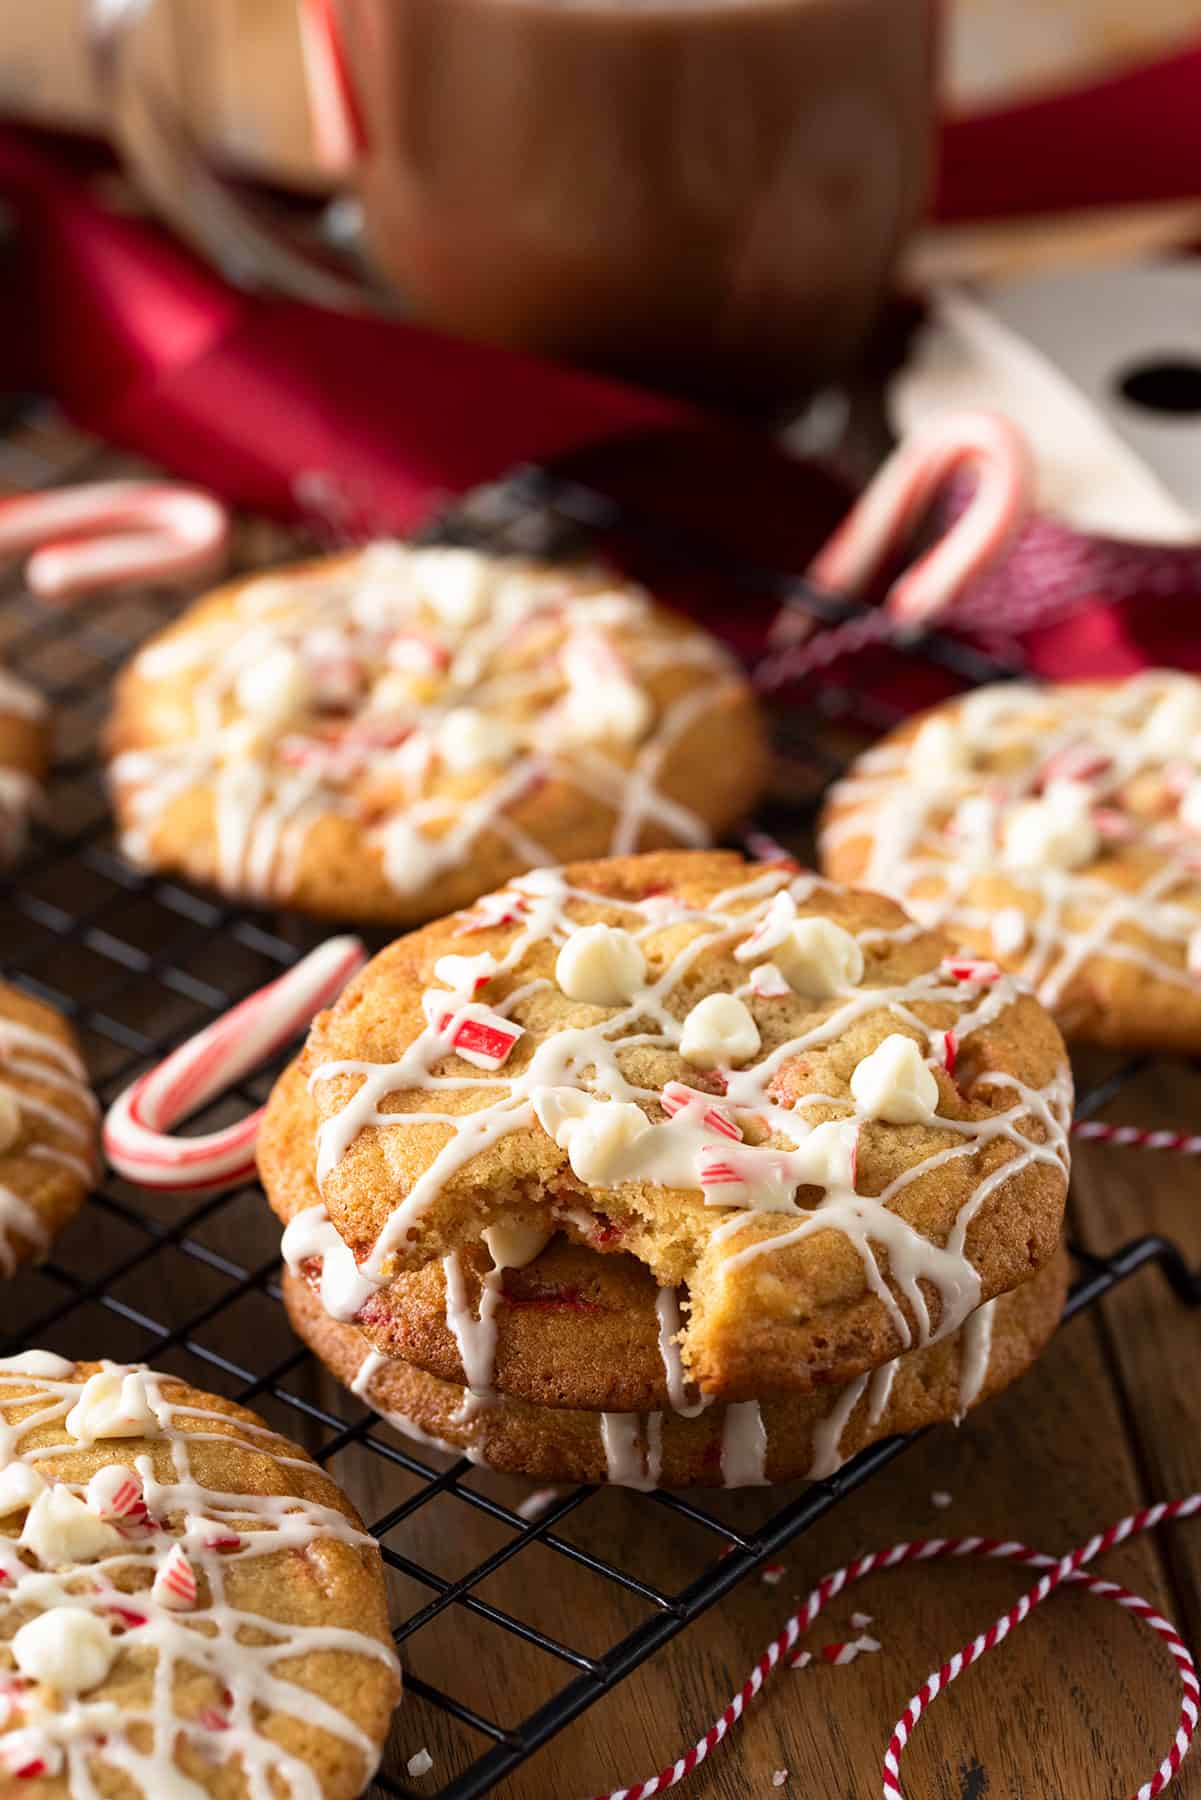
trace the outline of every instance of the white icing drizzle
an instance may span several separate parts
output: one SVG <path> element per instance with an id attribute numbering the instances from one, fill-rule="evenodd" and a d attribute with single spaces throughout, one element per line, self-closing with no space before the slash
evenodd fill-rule
<path id="1" fill-rule="evenodd" d="M 629 1079 L 620 1053 L 629 1047 L 678 1052 L 683 1027 L 670 1004 L 704 958 L 749 943 L 781 894 L 798 905 L 839 890 L 777 868 L 751 872 L 698 911 L 660 894 L 634 903 L 571 889 L 557 871 L 537 870 L 481 904 L 482 917 L 514 921 L 513 939 L 483 981 L 483 1017 L 514 1035 L 513 1070 L 505 1073 L 510 1045 L 485 1069 L 434 1075 L 451 1047 L 442 1021 L 463 999 L 446 988 L 431 988 L 425 997 L 428 1024 L 392 1063 L 334 1060 L 313 1072 L 311 1087 L 350 1075 L 358 1085 L 318 1129 L 316 1177 L 324 1185 L 361 1131 L 423 1132 L 437 1125 L 442 1143 L 391 1212 L 360 1272 L 382 1284 L 392 1273 L 388 1258 L 446 1184 L 479 1154 L 509 1134 L 542 1126 L 560 1145 L 589 1193 L 639 1182 L 702 1192 L 707 1205 L 730 1212 L 709 1240 L 718 1245 L 742 1232 L 748 1212 L 779 1214 L 786 1228 L 728 1252 L 728 1270 L 832 1228 L 844 1234 L 862 1257 L 867 1283 L 886 1309 L 903 1347 L 953 1332 L 981 1302 L 981 1278 L 965 1252 L 968 1228 L 993 1191 L 1037 1163 L 1067 1169 L 1067 1068 L 1041 1093 L 1002 1073 L 980 1078 L 972 1097 L 981 1101 L 986 1085 L 1009 1086 L 1014 1098 L 983 1118 L 964 1120 L 933 1113 L 928 1123 L 945 1141 L 873 1197 L 854 1191 L 854 1149 L 863 1116 L 850 1096 L 803 1095 L 795 1106 L 781 1104 L 771 1089 L 777 1072 L 812 1049 L 835 1042 L 866 1014 L 884 1015 L 914 1036 L 933 1071 L 944 1068 L 944 1031 L 924 1022 L 916 1005 L 952 1007 L 958 1045 L 993 1022 L 1018 996 L 1017 983 L 992 971 L 960 979 L 943 964 L 896 985 L 850 985 L 834 994 L 813 1022 L 745 1066 L 721 1071 L 722 1092 L 714 1099 L 677 1084 L 673 1099 Z M 557 950 L 599 910 L 617 914 L 645 950 L 666 927 L 688 926 L 687 940 L 635 993 L 598 1022 L 540 1035 L 521 1024 L 526 1005 L 546 984 L 520 980 L 526 952 L 544 943 Z M 964 1203 L 945 1244 L 932 1243 L 892 1208 L 902 1190 L 955 1158 L 971 1158 L 998 1141 L 1010 1151 Z M 776 1000 L 755 997 L 749 979 L 738 994 L 767 1023 Z M 468 1093 L 477 1104 L 468 1112 L 439 1111 L 439 1096 Z M 385 1109 L 390 1095 L 421 1092 L 425 1105 L 398 1112 Z M 839 1117 L 814 1126 L 806 1112 L 815 1103 L 841 1109 Z M 824 1189 L 822 1202 L 806 1209 L 795 1198 L 799 1187 Z M 933 1332 L 926 1287 L 941 1298 L 937 1332 Z M 873 929 L 864 940 L 875 945 L 890 935 Z"/>
<path id="2" fill-rule="evenodd" d="M 965 1323 L 960 1339 L 960 1373 L 956 1422 L 960 1422 L 978 1398 L 986 1380 L 989 1366 L 996 1305 L 995 1299 L 980 1307 Z"/>
<path id="3" fill-rule="evenodd" d="M 93 1120 L 99 1110 L 81 1062 L 73 1049 L 50 1034 L 10 1017 L 0 1017 L 0 1097 L 17 1108 L 21 1124 L 17 1135 L 0 1154 L 0 1170 L 6 1154 L 29 1156 L 65 1167 L 87 1184 L 95 1177 Z M 36 1256 L 43 1255 L 51 1243 L 49 1230 L 32 1203 L 5 1185 L 0 1185 L 0 1274 L 10 1276 L 16 1268 L 23 1244 Z M 28 1089 L 32 1084 L 61 1093 L 73 1102 L 78 1112 L 56 1105 Z M 30 1137 L 45 1130 L 68 1141 L 66 1145 Z"/>
<path id="4" fill-rule="evenodd" d="M 830 791 L 836 815 L 822 833 L 823 854 L 850 840 L 869 839 L 870 853 L 863 883 L 895 896 L 923 921 L 970 934 L 1031 983 L 1043 1003 L 1054 1009 L 1087 962 L 1100 956 L 1126 965 L 1159 982 L 1196 993 L 1201 971 L 1189 945 L 1201 923 L 1201 831 L 1189 800 L 1201 772 L 1201 682 L 1176 671 L 1150 671 L 1108 688 L 1003 684 L 977 690 L 905 745 L 882 745 L 860 757 L 851 775 Z M 1072 802 L 1073 834 L 1052 839 L 1053 814 L 1041 847 L 1015 859 L 1011 849 L 1032 820 L 1031 806 L 1052 787 Z M 977 880 L 1000 866 L 1021 899 L 997 911 L 972 897 Z M 937 723 L 958 752 L 925 759 L 918 749 L 923 733 Z M 1133 884 L 1118 887 L 1104 873 L 1109 848 L 1140 872 Z"/>
<path id="5" fill-rule="evenodd" d="M 606 1459 L 607 1479 L 611 1484 L 647 1491 L 657 1488 L 662 1470 L 662 1415 L 658 1412 L 643 1414 L 606 1412 L 601 1414 L 601 1435 Z"/>
<path id="6" fill-rule="evenodd" d="M 699 1394 L 687 1381 L 683 1371 L 679 1341 L 681 1325 L 678 1289 L 661 1286 L 657 1295 L 658 1345 L 663 1364 L 670 1408 L 677 1415 L 687 1418 L 697 1417 L 711 1402 L 712 1397 Z"/>
<path id="7" fill-rule="evenodd" d="M 755 1400 L 727 1405 L 723 1421 L 720 1451 L 720 1465 L 724 1484 L 727 1488 L 766 1485 L 766 1465 L 767 1437 L 759 1403 Z"/>
<path id="8" fill-rule="evenodd" d="M 186 634 L 142 651 L 134 666 L 148 682 L 193 677 L 194 732 L 188 740 L 119 754 L 111 774 L 128 819 L 122 844 L 133 861 L 149 863 L 159 822 L 181 795 L 210 785 L 214 796 L 218 878 L 231 889 L 279 899 L 290 896 L 309 828 L 325 815 L 372 816 L 369 832 L 391 886 L 406 894 L 467 863 L 485 837 L 499 838 L 525 866 L 551 862 L 552 851 L 518 826 L 509 809 L 548 778 L 563 782 L 613 813 L 611 851 L 635 850 L 648 825 L 689 846 L 709 842 L 704 821 L 658 788 L 665 757 L 682 736 L 725 702 L 740 676 L 722 647 L 698 632 L 682 639 L 663 628 L 641 588 L 614 585 L 603 573 L 459 553 L 415 551 L 396 544 L 375 546 L 316 570 L 258 580 L 242 589 L 229 618 L 191 626 Z M 694 667 L 700 677 L 656 714 L 644 684 L 659 672 Z M 444 604 L 448 581 L 471 577 L 477 590 L 469 605 Z M 514 667 L 514 647 L 530 661 Z"/>
<path id="9" fill-rule="evenodd" d="M 854 1379 L 841 1390 L 828 1414 L 816 1423 L 813 1436 L 814 1452 L 808 1475 L 809 1480 L 824 1479 L 834 1474 L 842 1466 L 841 1443 L 843 1434 L 855 1410 L 868 1388 L 870 1376 L 866 1372 Z"/>
<path id="10" fill-rule="evenodd" d="M 287 1679 L 286 1663 L 305 1652 L 345 1652 L 396 1666 L 392 1646 L 351 1628 L 279 1623 L 241 1609 L 230 1596 L 230 1571 L 248 1559 L 335 1540 L 354 1547 L 373 1543 L 334 1508 L 284 1492 L 268 1496 L 221 1492 L 202 1484 L 194 1469 L 189 1445 L 200 1440 L 244 1447 L 286 1469 L 312 1467 L 263 1426 L 170 1399 L 164 1375 L 106 1364 L 119 1377 L 139 1376 L 171 1456 L 173 1476 L 159 1482 L 150 1455 L 137 1455 L 133 1465 L 149 1516 L 124 1530 L 115 1549 L 62 1567 L 44 1567 L 12 1537 L 0 1537 L 1 1604 L 24 1618 L 70 1604 L 104 1622 L 117 1647 L 155 1655 L 155 1679 L 147 1701 L 118 1704 L 78 1693 L 51 1709 L 37 1688 L 10 1675 L 8 1725 L 19 1725 L 22 1748 L 61 1778 L 72 1800 L 97 1800 L 89 1763 L 97 1757 L 135 1791 L 180 1800 L 200 1792 L 173 1761 L 180 1738 L 212 1764 L 236 1763 L 249 1800 L 275 1800 L 281 1781 L 292 1796 L 316 1797 L 317 1780 L 308 1765 L 258 1728 L 262 1710 L 291 1715 L 332 1735 L 361 1763 L 364 1783 L 375 1769 L 376 1749 L 360 1728 L 328 1699 Z M 5 1427 L 0 1467 L 21 1463 L 58 1489 L 85 1500 L 86 1485 L 56 1476 L 56 1459 L 79 1450 L 76 1440 L 22 1449 L 32 1430 L 66 1420 L 83 1391 L 71 1364 L 35 1351 L 0 1364 L 0 1397 L 31 1408 Z M 177 1714 L 172 1703 L 175 1672 L 185 1665 L 212 1675 L 222 1699 L 209 1713 L 190 1719 Z M 172 1605 L 161 1575 L 166 1564 L 185 1560 L 199 1588 L 192 1604 Z M 131 1573 L 156 1580 L 124 1585 Z"/>
<path id="11" fill-rule="evenodd" d="M 868 1387 L 868 1423 L 873 1426 L 877 1425 L 883 1417 L 888 1406 L 899 1364 L 899 1358 L 894 1358 L 872 1371 Z"/>

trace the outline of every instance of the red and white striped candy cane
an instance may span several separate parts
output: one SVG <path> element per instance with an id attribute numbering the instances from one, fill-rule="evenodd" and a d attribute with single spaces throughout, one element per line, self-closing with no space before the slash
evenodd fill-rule
<path id="1" fill-rule="evenodd" d="M 223 562 L 229 538 L 229 515 L 219 499 L 203 490 L 148 480 L 127 480 L 81 484 L 0 499 L 0 559 L 31 552 L 25 575 L 31 589 L 41 597 L 58 601 L 128 581 L 185 579 L 213 573 Z"/>
<path id="2" fill-rule="evenodd" d="M 1187 1518 L 1201 1510 L 1201 1493 L 1146 1508 L 1119 1521 L 1065 1557 L 1055 1558 L 1016 1542 L 974 1537 L 916 1540 L 866 1555 L 822 1579 L 764 1652 L 745 1683 L 701 1739 L 672 1764 L 648 1779 L 613 1791 L 595 1800 L 646 1800 L 677 1785 L 701 1765 L 722 1740 L 782 1661 L 803 1667 L 802 1655 L 794 1648 L 832 1600 L 853 1584 L 876 1572 L 918 1562 L 971 1557 L 1010 1561 L 1048 1571 L 1003 1617 L 929 1677 L 893 1729 L 882 1768 L 884 1800 L 905 1800 L 899 1784 L 900 1757 L 916 1722 L 935 1697 L 985 1653 L 996 1646 L 1060 1585 L 1076 1584 L 1098 1597 L 1110 1599 L 1147 1625 L 1163 1640 L 1174 1660 L 1183 1692 L 1178 1724 L 1170 1748 L 1153 1775 L 1138 1790 L 1133 1800 L 1154 1800 L 1176 1775 L 1197 1726 L 1199 1688 L 1194 1660 L 1173 1626 L 1143 1599 L 1119 1585 L 1084 1573 L 1084 1566 L 1115 1545 L 1166 1522 Z"/>
<path id="3" fill-rule="evenodd" d="M 1072 1136 L 1080 1140 L 1102 1142 L 1118 1147 L 1128 1147 L 1152 1151 L 1168 1151 L 1192 1156 L 1201 1155 L 1201 1135 L 1161 1129 L 1154 1129 L 1089 1120 L 1076 1120 L 1071 1127 Z"/>
<path id="4" fill-rule="evenodd" d="M 947 612 L 961 592 L 995 561 L 1029 512 L 1032 494 L 1032 467 L 1028 447 L 1018 429 L 1002 415 L 985 412 L 952 412 L 907 437 L 886 461 L 808 568 L 809 580 L 841 597 L 860 597 L 902 549 L 949 478 L 963 466 L 972 466 L 978 476 L 969 502 L 945 533 L 894 581 L 882 606 L 831 629 L 814 633 L 811 619 L 799 608 L 781 612 L 769 635 L 775 650 L 756 673 L 761 686 L 771 689 L 894 633 L 898 625 L 923 626 Z"/>
<path id="5" fill-rule="evenodd" d="M 358 938 L 343 936 L 328 940 L 281 977 L 248 997 L 136 1080 L 111 1106 L 104 1121 L 104 1149 L 117 1173 L 148 1188 L 181 1194 L 217 1192 L 251 1178 L 255 1169 L 254 1149 L 263 1108 L 224 1130 L 195 1137 L 175 1137 L 169 1128 L 264 1062 L 310 1022 L 316 1013 L 335 999 L 351 976 L 366 962 L 366 951 Z"/>

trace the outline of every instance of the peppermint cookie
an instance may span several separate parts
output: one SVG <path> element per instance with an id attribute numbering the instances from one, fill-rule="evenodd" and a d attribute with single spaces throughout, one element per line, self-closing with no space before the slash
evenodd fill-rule
<path id="1" fill-rule="evenodd" d="M 353 1256 L 360 1311 L 374 1289 L 505 1229 L 494 1247 L 495 1280 L 526 1229 L 636 1258 L 662 1287 L 687 1289 L 682 1362 L 703 1393 L 731 1401 L 847 1380 L 907 1349 L 955 1331 L 978 1305 L 1031 1278 L 1057 1250 L 1067 1179 L 1071 1076 L 1058 1030 L 1038 1003 L 993 964 L 957 956 L 941 933 L 921 930 L 892 901 L 835 887 L 791 866 L 750 865 L 733 852 L 667 852 L 536 871 L 461 913 L 393 943 L 314 1024 L 301 1062 L 320 1119 L 311 1150 L 299 1135 L 332 1223 Z"/>
<path id="2" fill-rule="evenodd" d="M 98 1112 L 71 1028 L 49 1007 L 6 984 L 0 982 L 0 1275 L 11 1275 L 19 1265 L 44 1255 L 53 1238 L 78 1211 L 96 1175 Z"/>
<path id="3" fill-rule="evenodd" d="M 141 1367 L 71 1361 L 33 1350 L 0 1362 L 0 1410 L 5 1426 L 0 1457 L 0 1636 L 5 1712 L 0 1728 L 0 1768 L 45 1796 L 138 1796 L 302 1793 L 351 1800 L 371 1778 L 401 1685 L 387 1622 L 380 1554 L 343 1494 L 306 1455 L 243 1408 Z"/>
<path id="4" fill-rule="evenodd" d="M 963 1418 L 971 1409 L 1021 1376 L 1041 1352 L 1058 1322 L 1066 1292 L 1067 1258 L 1062 1252 L 1032 1280 L 980 1308 L 951 1336 L 908 1352 L 839 1388 L 712 1406 L 690 1390 L 676 1396 L 675 1404 L 642 1413 L 541 1407 L 503 1396 L 480 1405 L 477 1394 L 375 1351 L 353 1325 L 334 1320 L 321 1304 L 319 1266 L 306 1278 L 289 1273 L 284 1278 L 284 1299 L 294 1328 L 337 1378 L 408 1437 L 495 1469 L 544 1481 L 607 1482 L 639 1488 L 749 1485 L 828 1477 L 865 1446 L 896 1433 Z"/>
<path id="5" fill-rule="evenodd" d="M 1201 1048 L 1201 680 L 1167 670 L 1118 682 L 1039 687 L 1006 684 L 982 689 L 909 722 L 861 757 L 830 795 L 820 836 L 823 867 L 836 879 L 865 883 L 892 894 L 925 923 L 944 926 L 966 945 L 1026 978 L 1071 1038 L 1118 1047 L 1195 1052 Z"/>
<path id="6" fill-rule="evenodd" d="M 126 853 L 140 865 L 182 873 L 233 895 L 300 907 L 318 914 L 408 924 L 463 905 L 532 865 L 672 844 L 706 845 L 754 803 L 766 769 L 765 737 L 749 684 L 714 639 L 605 571 L 382 543 L 368 549 L 223 587 L 142 648 L 120 679 L 110 737 L 114 799 Z"/>
<path id="7" fill-rule="evenodd" d="M 0 865 L 14 861 L 26 847 L 30 817 L 40 809 L 50 749 L 50 737 L 46 706 L 40 695 L 25 684 L 0 669 Z"/>

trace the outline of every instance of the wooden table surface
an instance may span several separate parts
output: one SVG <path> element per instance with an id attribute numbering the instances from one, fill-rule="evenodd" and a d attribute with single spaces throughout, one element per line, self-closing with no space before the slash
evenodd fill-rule
<path id="1" fill-rule="evenodd" d="M 790 1550 L 778 1586 L 752 1578 L 500 1787 L 507 1800 L 575 1800 L 646 1776 L 679 1755 L 720 1710 L 798 1598 L 824 1573 L 862 1551 L 913 1536 L 971 1533 L 1016 1537 L 1058 1554 L 1139 1505 L 1201 1488 L 1201 1324 L 1151 1267 L 1064 1330 L 1026 1380 L 963 1425 L 930 1433 Z M 1064 1592 L 940 1702 L 918 1729 L 906 1765 L 909 1794 L 940 1800 L 1054 1796 L 1082 1800 L 1130 1794 L 1155 1768 L 1174 1732 L 1178 1703 L 1170 1659 L 1149 1634 L 1110 1604 Z M 779 1671 L 741 1725 L 680 1793 L 733 1800 L 778 1793 L 808 1800 L 866 1800 L 879 1792 L 879 1761 L 892 1722 L 924 1675 L 1007 1607 L 1027 1583 L 1015 1569 L 970 1563 L 907 1569 L 873 1578 L 833 1607 L 812 1633 L 813 1646 L 850 1635 L 850 1613 L 867 1611 L 883 1649 L 848 1666 Z M 1070 1213 L 1076 1237 L 1100 1252 L 1150 1230 L 1174 1236 L 1194 1262 L 1201 1261 L 1199 1165 L 1177 1157 L 1082 1145 L 1076 1153 Z M 485 1621 L 452 1607 L 405 1643 L 406 1664 L 503 1723 L 516 1722 L 564 1682 L 561 1666 Z M 540 1546 L 527 1548 L 478 1587 L 477 1595 L 588 1654 L 606 1649 L 645 1614 L 632 1597 Z M 599 1492 L 561 1525 L 559 1535 L 671 1590 L 713 1559 L 714 1539 L 641 1495 Z M 1201 1642 L 1201 1523 L 1135 1542 L 1107 1559 L 1103 1570 L 1160 1606 L 1193 1642 Z M 512 1536 L 505 1527 L 447 1495 L 388 1535 L 392 1548 L 452 1579 Z M 431 1793 L 483 1750 L 480 1738 L 413 1696 L 395 1721 L 393 1768 L 427 1745 L 435 1766 L 412 1790 Z M 137 1270 L 120 1288 L 124 1305 L 181 1321 L 213 1301 L 214 1269 L 179 1254 Z M 1153 1065 L 1123 1089 L 1106 1116 L 1151 1125 L 1191 1125 L 1201 1108 L 1201 1074 L 1178 1064 Z M 257 1290 L 219 1319 L 213 1350 L 259 1368 L 291 1345 L 279 1306 Z M 247 1192 L 205 1223 L 208 1247 L 252 1266 L 273 1253 L 277 1236 L 260 1198 Z M 369 1518 L 377 1518 L 417 1489 L 418 1481 L 353 1444 L 330 1465 Z M 86 1329 L 93 1354 L 138 1355 L 145 1340 L 118 1316 L 92 1308 L 49 1342 L 79 1354 Z M 113 473 L 113 459 L 81 460 L 79 446 L 45 431 L 0 462 L 0 479 L 24 480 L 39 457 L 60 456 L 64 470 Z M 82 1277 L 97 1269 L 119 1222 L 96 1206 L 63 1239 L 61 1258 Z M 70 992 L 92 980 L 91 951 L 47 943 L 43 967 Z M 780 1496 L 754 1492 L 706 1501 L 718 1516 L 745 1530 L 780 1505 Z M 291 1386 L 334 1410 L 354 1407 L 310 1361 Z M 191 1029 L 185 994 L 154 989 L 155 1029 Z M 29 1275 L 16 1303 L 18 1323 L 46 1304 L 45 1276 Z M 470 1484 L 515 1505 L 526 1485 L 475 1471 Z M 397 1618 L 428 1596 L 407 1577 L 395 1577 Z M 98 1080 L 116 1067 L 116 1052 L 98 1038 L 87 1045 Z M 240 979 L 247 949 L 230 941 L 219 973 Z M 297 1412 L 266 1406 L 269 1418 L 305 1439 Z M 1201 1797 L 1201 1755 L 1175 1791 Z M 0 639 L 19 608 L 0 598 Z M 256 560 L 277 546 L 270 533 L 253 545 Z M 1081 1060 L 1080 1079 L 1092 1081 L 1102 1065 Z M 130 901 L 129 937 L 142 930 Z"/>

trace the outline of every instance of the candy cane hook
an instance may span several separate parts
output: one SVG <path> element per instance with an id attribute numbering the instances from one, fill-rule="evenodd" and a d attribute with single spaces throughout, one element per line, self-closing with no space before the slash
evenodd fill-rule
<path id="1" fill-rule="evenodd" d="M 229 514 L 218 499 L 202 490 L 153 481 L 128 480 L 82 484 L 0 499 L 0 559 L 32 552 L 26 567 L 27 584 L 43 599 L 61 600 L 133 580 L 179 580 L 211 574 L 223 563 L 229 536 Z"/>
<path id="2" fill-rule="evenodd" d="M 255 1169 L 254 1148 L 264 1109 L 260 1108 L 235 1125 L 210 1134 L 188 1138 L 172 1136 L 169 1128 L 258 1066 L 308 1024 L 319 1010 L 331 1003 L 367 957 L 359 939 L 343 935 L 329 940 L 283 975 L 241 1002 L 136 1080 L 111 1106 L 104 1121 L 103 1144 L 113 1170 L 142 1186 L 175 1193 L 213 1193 L 251 1178 Z"/>
<path id="3" fill-rule="evenodd" d="M 784 653 L 766 662 L 759 672 L 760 684 L 772 687 L 894 633 L 897 627 L 926 625 L 947 612 L 964 589 L 995 561 L 1029 512 L 1033 490 L 1032 460 L 1024 438 L 1011 422 L 999 414 L 984 412 L 950 413 L 906 437 L 887 460 L 808 568 L 809 581 L 841 597 L 859 598 L 901 550 L 949 478 L 962 467 L 974 468 L 977 479 L 968 504 L 937 542 L 893 581 L 882 607 L 809 638 L 813 621 L 798 608 L 785 609 L 772 627 L 771 642 Z"/>

